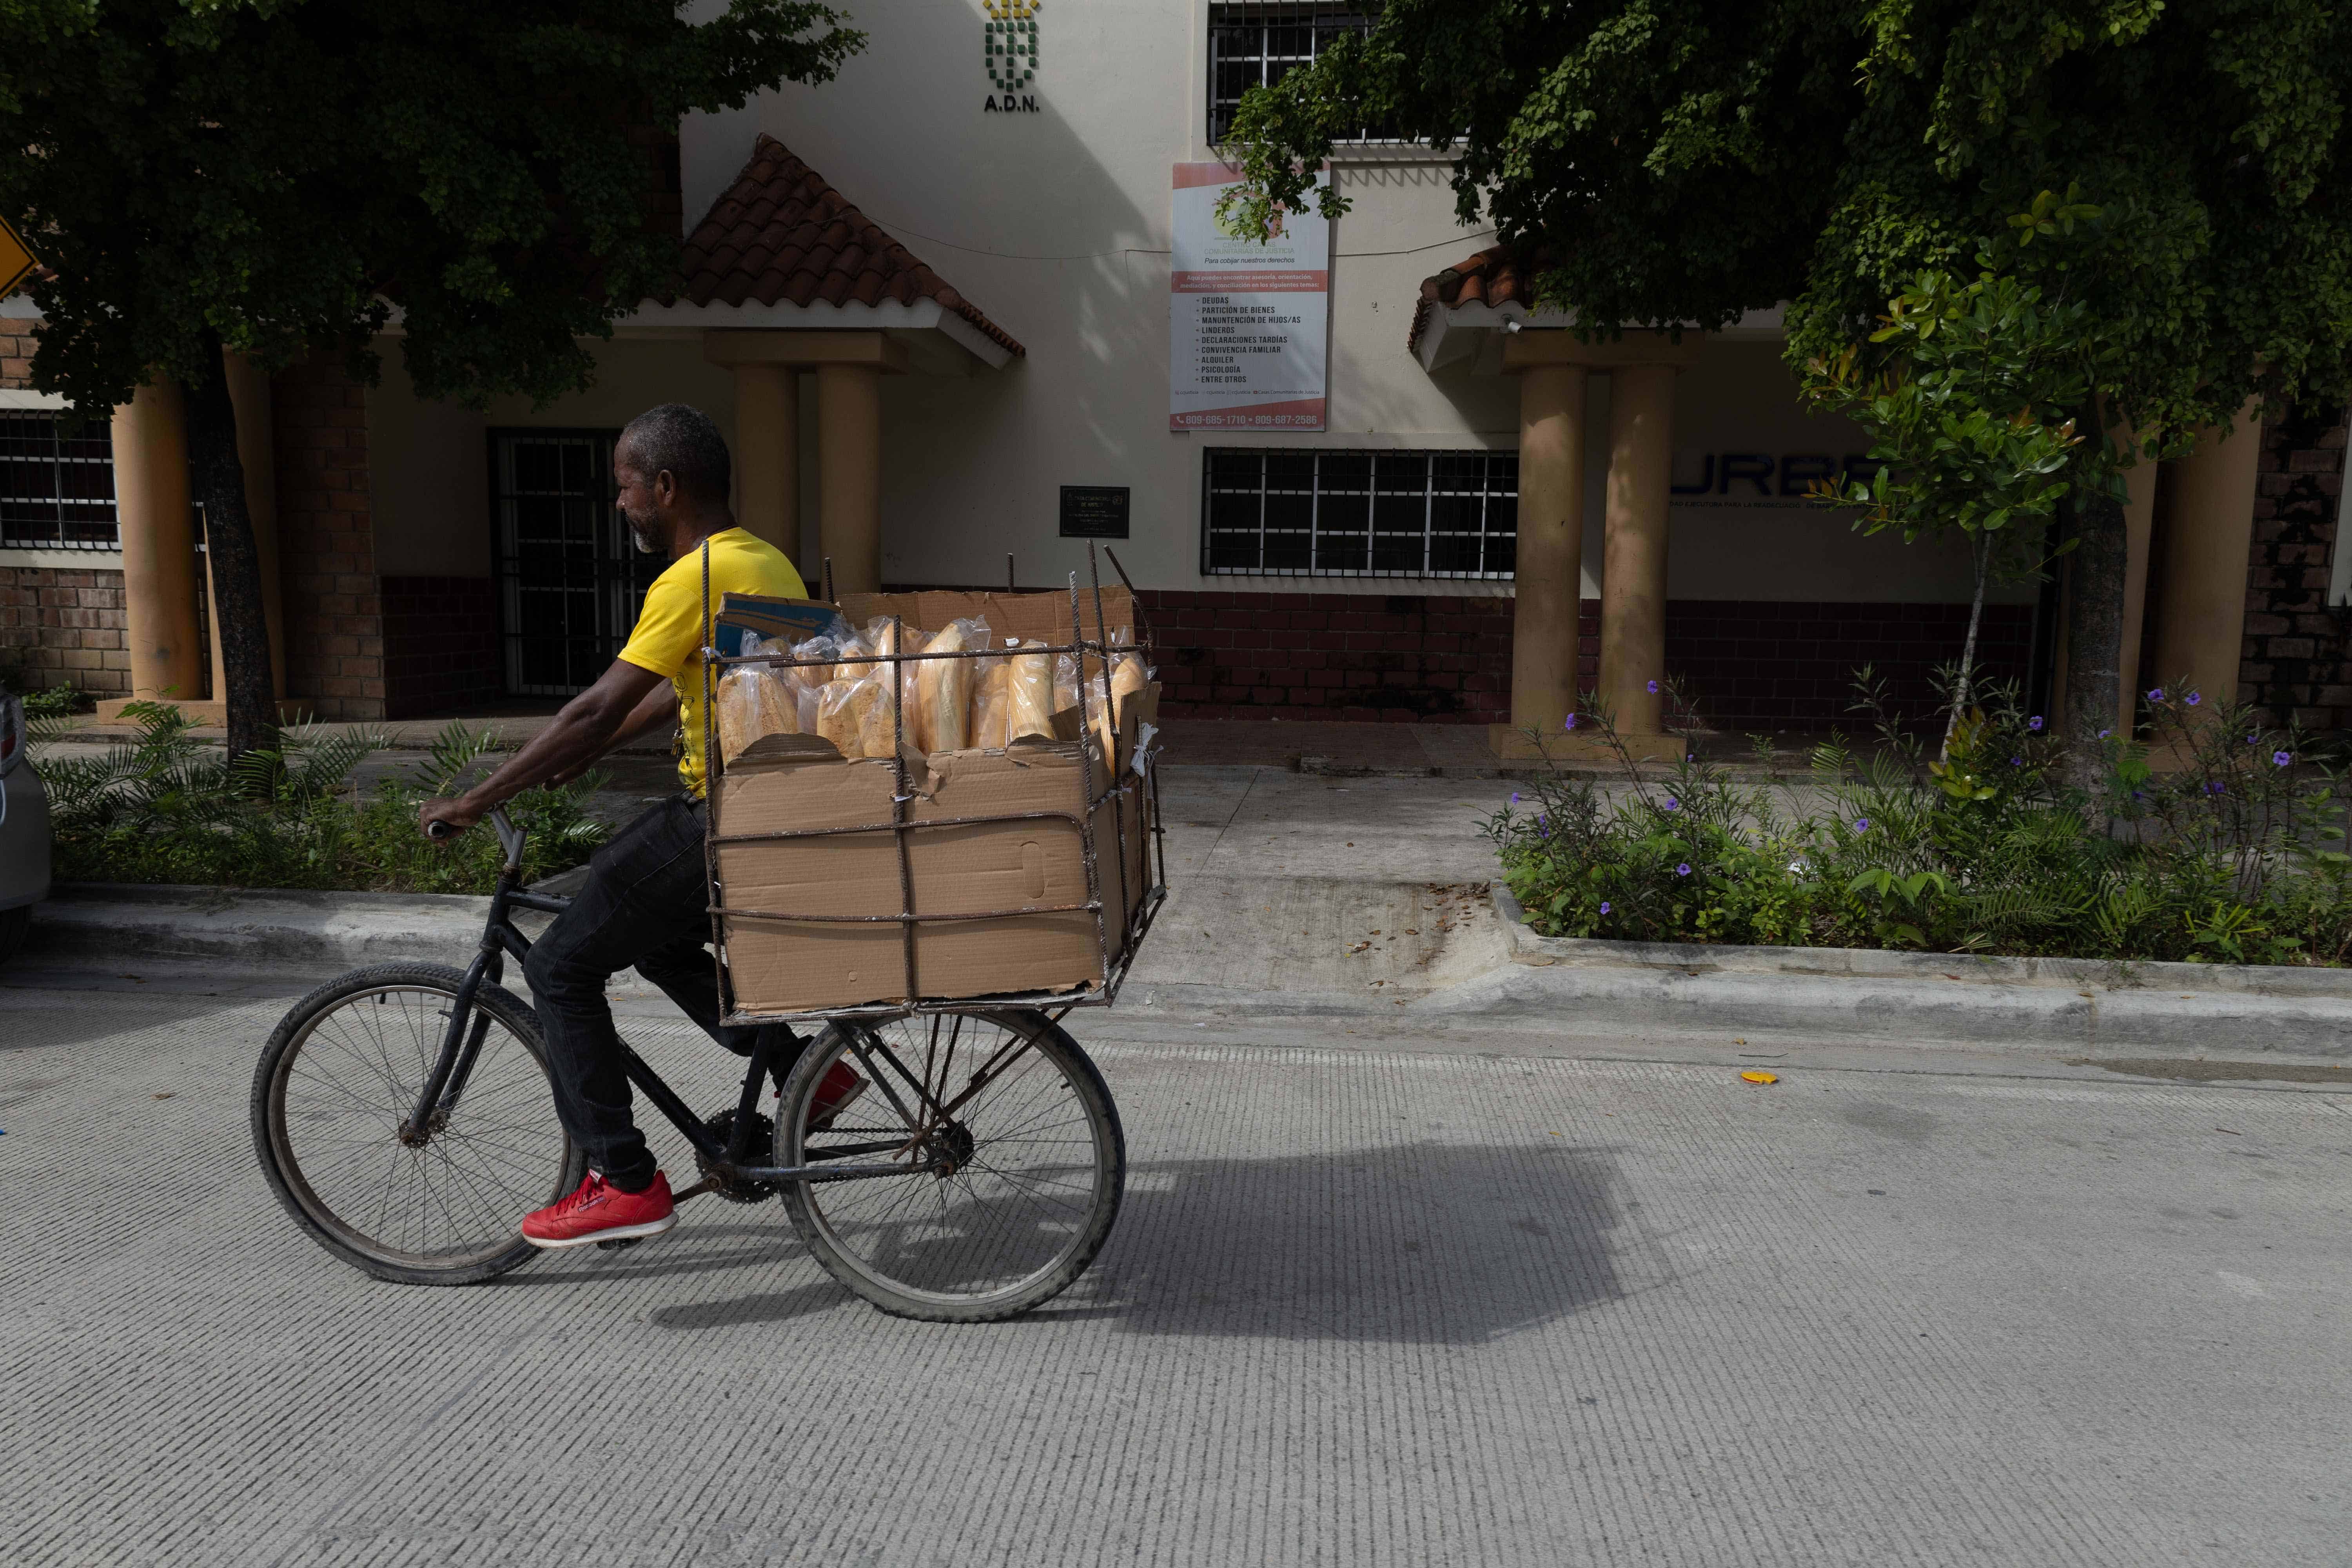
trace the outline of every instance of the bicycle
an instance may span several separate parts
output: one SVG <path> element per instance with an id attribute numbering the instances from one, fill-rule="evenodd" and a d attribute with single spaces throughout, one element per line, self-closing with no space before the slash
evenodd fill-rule
<path id="1" fill-rule="evenodd" d="M 734 1107 L 698 1118 L 639 1055 L 624 1046 L 627 1078 L 694 1146 L 700 1179 L 676 1194 L 679 1203 L 707 1192 L 743 1205 L 780 1197 L 795 1234 L 833 1278 L 885 1313 L 929 1321 L 996 1321 L 1029 1310 L 1068 1287 L 1100 1252 L 1122 1202 L 1126 1146 L 1116 1106 L 1097 1068 L 1058 1022 L 1069 1010 L 992 1009 L 981 1000 L 964 1009 L 829 1019 L 813 1042 L 779 1025 L 785 1046 L 765 1039 L 751 1053 Z M 520 886 L 524 833 L 494 810 L 504 861 L 478 954 L 468 969 L 403 963 L 361 968 L 325 984 L 295 1005 L 271 1035 L 255 1071 L 249 1111 L 257 1155 L 279 1204 L 321 1246 L 377 1279 L 461 1285 L 499 1276 L 537 1255 L 517 1228 L 521 1215 L 576 1188 L 586 1164 L 556 1120 L 540 1032 L 531 1008 L 502 985 L 506 959 L 520 963 L 531 945 L 512 921 L 514 910 L 561 913 L 570 900 Z M 808 1126 L 815 1089 L 835 1062 L 854 1058 L 869 1088 L 828 1127 Z M 780 1091 L 773 1119 L 758 1109 L 772 1079 Z"/>

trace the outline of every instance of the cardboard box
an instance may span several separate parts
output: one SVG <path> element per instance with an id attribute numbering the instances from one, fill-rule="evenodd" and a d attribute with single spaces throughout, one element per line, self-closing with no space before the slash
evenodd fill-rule
<path id="1" fill-rule="evenodd" d="M 774 735 L 755 742 L 721 778 L 716 829 L 726 952 L 738 1014 L 799 1014 L 872 1004 L 1100 988 L 1123 953 L 1129 923 L 1147 894 L 1148 780 L 1129 767 L 1113 797 L 1100 748 L 1091 742 L 1025 740 L 1002 751 L 965 751 L 902 757 L 916 793 L 907 808 L 908 828 L 906 868 L 917 916 L 987 915 L 985 919 L 917 920 L 911 961 L 900 920 L 822 921 L 790 916 L 895 917 L 908 907 L 892 811 L 898 771 L 888 759 L 845 759 L 818 737 Z M 1104 920 L 1076 907 L 1087 902 L 1084 831 L 1094 837 Z M 1142 703 L 1131 705 L 1121 750 L 1130 752 Z M 1087 814 L 1087 765 L 1098 800 Z M 810 835 L 738 842 L 741 835 Z"/>

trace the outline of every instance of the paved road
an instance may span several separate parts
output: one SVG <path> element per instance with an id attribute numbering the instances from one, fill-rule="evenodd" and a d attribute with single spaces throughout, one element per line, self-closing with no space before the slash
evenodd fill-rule
<path id="1" fill-rule="evenodd" d="M 157 972 L 107 990 L 37 989 L 23 970 L 0 993 L 0 1561 L 50 1563 L 1444 1564 L 2340 1563 L 2352 1559 L 2344 1461 L 2352 1422 L 2352 1100 L 2324 1092 L 2052 1078 L 1887 1057 L 1857 1068 L 1797 1067 L 1770 1089 L 1738 1084 L 1736 1060 L 1578 1060 L 1560 1041 L 1421 1051 L 1409 1037 L 1305 1047 L 1188 1025 L 1102 1047 L 1135 1159 L 1127 1211 L 1097 1268 L 1054 1307 L 1015 1325 L 957 1330 L 893 1321 L 845 1299 L 768 1212 L 698 1205 L 672 1237 L 629 1253 L 548 1260 L 485 1288 L 437 1291 L 378 1285 L 328 1259 L 270 1204 L 246 1141 L 245 1096 L 257 1042 L 284 1004 Z M 660 1019 L 630 1027 L 683 1086 L 717 1103 L 724 1066 Z"/>

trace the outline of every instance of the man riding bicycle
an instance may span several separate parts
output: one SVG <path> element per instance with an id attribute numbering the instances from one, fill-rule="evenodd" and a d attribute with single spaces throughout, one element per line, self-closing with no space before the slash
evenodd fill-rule
<path id="1" fill-rule="evenodd" d="M 589 1173 L 574 1193 L 523 1218 L 522 1236 L 542 1248 L 658 1235 L 676 1223 L 671 1190 L 630 1114 L 631 1093 L 604 987 L 612 974 L 633 966 L 729 1050 L 747 1056 L 761 1038 L 757 1028 L 722 1027 L 709 931 L 707 869 L 702 641 L 707 612 L 714 617 L 729 592 L 801 599 L 807 590 L 787 557 L 736 524 L 730 510 L 730 456 L 716 424 L 694 407 L 671 403 L 646 411 L 624 428 L 613 458 L 619 507 L 639 551 L 666 553 L 671 563 L 649 588 L 634 631 L 614 664 L 509 761 L 464 795 L 427 803 L 419 813 L 421 832 L 439 822 L 462 830 L 520 791 L 576 777 L 613 747 L 667 725 L 682 727 L 681 792 L 645 812 L 593 857 L 587 882 L 531 950 L 524 966 L 544 1036 L 557 1111 L 571 1139 L 586 1152 Z M 810 1115 L 812 1126 L 827 1123 L 866 1088 L 856 1073 L 837 1063 L 820 1088 Z M 776 1070 L 781 1079 L 795 1055 L 781 1038 Z M 707 545 L 709 600 L 703 600 L 703 558 Z"/>

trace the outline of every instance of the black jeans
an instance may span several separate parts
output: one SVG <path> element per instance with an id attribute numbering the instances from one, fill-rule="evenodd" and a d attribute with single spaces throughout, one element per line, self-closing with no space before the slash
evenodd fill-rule
<path id="1" fill-rule="evenodd" d="M 627 1191 L 650 1184 L 658 1168 L 631 1115 L 631 1091 L 604 988 L 609 976 L 633 965 L 726 1048 L 748 1057 L 765 1029 L 777 1030 L 779 1079 L 792 1066 L 791 1032 L 780 1026 L 722 1028 L 714 961 L 707 945 L 710 931 L 703 803 L 680 794 L 647 810 L 593 857 L 587 883 L 531 949 L 524 965 L 547 1047 L 559 1118 L 594 1171 Z"/>

